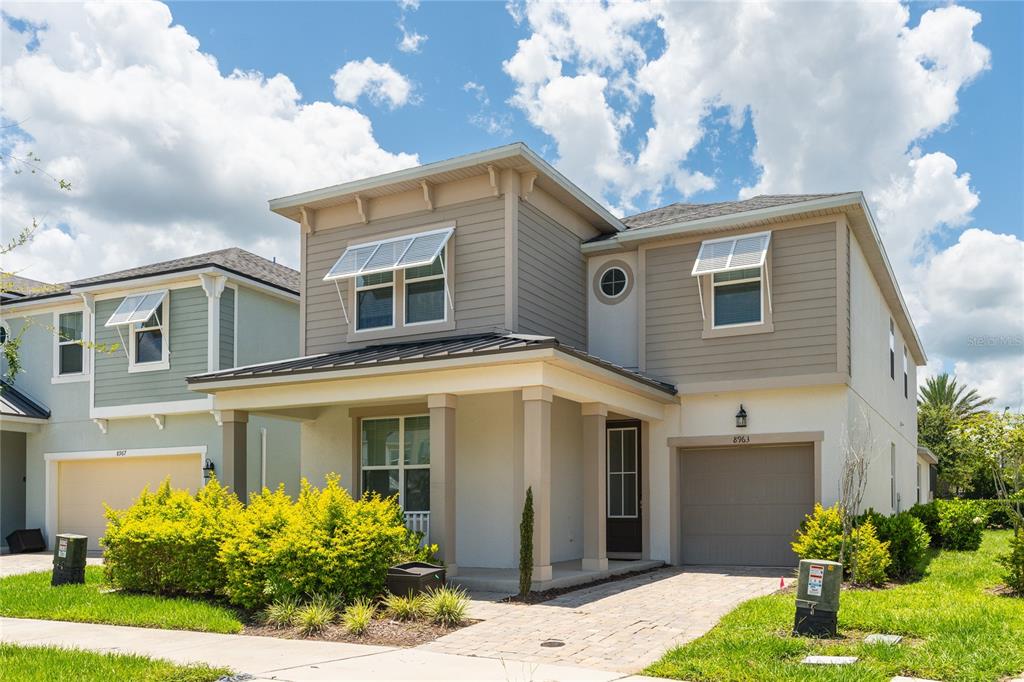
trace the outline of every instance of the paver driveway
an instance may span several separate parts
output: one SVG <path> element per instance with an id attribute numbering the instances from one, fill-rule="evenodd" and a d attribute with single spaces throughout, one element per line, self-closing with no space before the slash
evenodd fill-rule
<path id="1" fill-rule="evenodd" d="M 37 553 L 17 554 L 9 554 L 0 556 L 0 577 L 40 571 L 50 571 L 53 567 L 53 552 L 46 551 Z M 88 565 L 102 565 L 102 559 L 97 557 L 90 557 L 86 559 Z"/>
<path id="2" fill-rule="evenodd" d="M 779 587 L 780 574 L 791 572 L 786 569 L 695 567 L 669 567 L 638 576 L 572 592 L 547 602 L 531 605 L 475 602 L 470 615 L 483 621 L 426 644 L 422 648 L 435 652 L 550 663 L 563 663 L 633 673 L 659 658 L 668 648 L 694 639 L 705 633 L 722 617 L 742 601 L 773 592 Z M 548 640 L 562 641 L 564 646 L 542 646 Z"/>

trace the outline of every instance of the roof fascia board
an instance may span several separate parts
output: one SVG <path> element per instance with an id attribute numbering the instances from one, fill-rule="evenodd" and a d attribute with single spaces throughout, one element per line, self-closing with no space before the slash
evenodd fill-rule
<path id="1" fill-rule="evenodd" d="M 424 180 L 433 175 L 473 166 L 520 156 L 563 189 L 570 193 L 588 209 L 618 232 L 625 231 L 625 225 L 605 208 L 570 181 L 541 157 L 523 143 L 517 142 L 512 144 L 380 175 L 274 199 L 268 202 L 271 211 L 286 216 L 289 209 L 296 209 L 307 204 L 401 182 Z"/>
<path id="2" fill-rule="evenodd" d="M 287 295 L 294 300 L 298 300 L 298 294 L 290 289 L 283 288 L 260 279 L 221 265 L 205 264 L 185 267 L 153 275 L 121 278 L 102 281 L 80 286 L 74 286 L 70 289 L 72 294 L 91 293 L 122 289 L 131 289 L 166 283 L 172 281 L 188 279 L 191 275 L 211 274 L 215 275 L 220 274 L 253 283 L 274 290 L 278 293 Z"/>

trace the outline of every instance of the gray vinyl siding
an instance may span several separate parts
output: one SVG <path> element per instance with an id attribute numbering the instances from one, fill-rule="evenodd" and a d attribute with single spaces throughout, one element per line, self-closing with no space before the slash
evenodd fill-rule
<path id="1" fill-rule="evenodd" d="M 647 374 L 672 383 L 686 383 L 780 377 L 837 371 L 837 309 L 836 230 L 834 223 L 822 225 L 774 230 L 769 255 L 771 292 L 774 332 L 707 339 L 702 338 L 703 323 L 696 278 L 690 275 L 700 242 L 649 249 L 646 256 L 646 318 L 645 367 Z"/>
<path id="2" fill-rule="evenodd" d="M 237 350 L 236 367 L 285 358 L 292 358 L 301 355 L 299 347 L 299 308 L 297 303 L 280 298 L 246 286 L 240 286 L 237 293 Z"/>
<path id="3" fill-rule="evenodd" d="M 201 287 L 170 290 L 168 297 L 170 330 L 169 335 L 170 369 L 135 373 L 128 373 L 128 361 L 124 349 L 118 348 L 116 352 L 95 352 L 95 407 L 105 407 L 182 400 L 192 400 L 204 397 L 187 389 L 185 379 L 189 375 L 205 372 L 207 368 L 207 298 Z M 121 298 L 96 301 L 96 342 L 101 345 L 121 344 L 116 328 L 105 328 L 104 324 L 122 300 Z M 123 342 L 128 343 L 127 330 L 122 328 Z"/>
<path id="4" fill-rule="evenodd" d="M 454 222 L 457 227 L 453 236 L 455 330 L 429 334 L 408 334 L 399 328 L 395 330 L 395 340 L 411 340 L 501 329 L 504 325 L 504 200 L 496 197 L 467 202 L 431 211 L 376 221 L 363 225 L 317 230 L 307 236 L 305 301 L 306 354 L 338 351 L 355 346 L 345 341 L 348 330 L 334 282 L 324 282 L 323 277 L 340 256 L 350 241 L 386 237 L 393 232 Z M 349 281 L 338 281 L 347 306 Z M 350 318 L 354 311 L 348 310 Z"/>
<path id="5" fill-rule="evenodd" d="M 555 336 L 560 342 L 582 350 L 587 349 L 587 320 L 586 263 L 580 249 L 580 240 L 574 233 L 528 203 L 519 201 L 518 266 L 518 332 Z"/>
<path id="6" fill-rule="evenodd" d="M 234 352 L 235 314 L 235 290 L 226 287 L 221 296 L 220 305 L 219 356 L 219 369 L 231 368 L 235 365 Z"/>

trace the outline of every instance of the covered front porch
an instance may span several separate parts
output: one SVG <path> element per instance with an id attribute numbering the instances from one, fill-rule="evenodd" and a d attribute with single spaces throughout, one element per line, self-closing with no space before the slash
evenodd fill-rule
<path id="1" fill-rule="evenodd" d="M 385 366 L 332 365 L 326 370 L 284 373 L 269 366 L 248 369 L 250 376 L 224 376 L 225 372 L 193 379 L 192 388 L 210 392 L 224 419 L 242 420 L 256 413 L 302 420 L 301 475 L 315 483 L 334 472 L 355 496 L 368 490 L 399 497 L 409 528 L 424 532 L 456 581 L 475 589 L 518 592 L 519 527 L 527 489 L 534 499 L 533 590 L 568 586 L 659 565 L 650 561 L 650 533 L 643 502 L 649 497 L 648 425 L 664 419 L 665 407 L 675 402 L 673 389 L 561 346 L 552 339 L 493 334 L 472 351 L 440 357 L 403 343 L 402 352 L 416 355 L 417 361 L 395 360 Z M 225 456 L 246 446 L 236 441 L 245 429 L 225 429 Z"/>

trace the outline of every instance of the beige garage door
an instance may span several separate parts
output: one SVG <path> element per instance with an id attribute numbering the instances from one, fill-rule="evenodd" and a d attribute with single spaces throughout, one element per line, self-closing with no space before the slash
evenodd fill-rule
<path id="1" fill-rule="evenodd" d="M 793 534 L 805 515 L 812 510 L 814 499 L 813 470 L 813 445 L 798 445 L 690 450 L 680 450 L 681 466 L 682 559 L 685 564 L 791 566 L 798 560 L 789 547 Z"/>
<path id="2" fill-rule="evenodd" d="M 200 454 L 165 456 L 111 458 L 107 459 L 63 461 L 58 463 L 58 531 L 88 535 L 90 551 L 100 549 L 98 541 L 105 531 L 104 503 L 119 509 L 129 507 L 148 483 L 152 491 L 162 482 L 165 477 L 170 476 L 172 486 L 197 491 L 202 479 Z"/>

